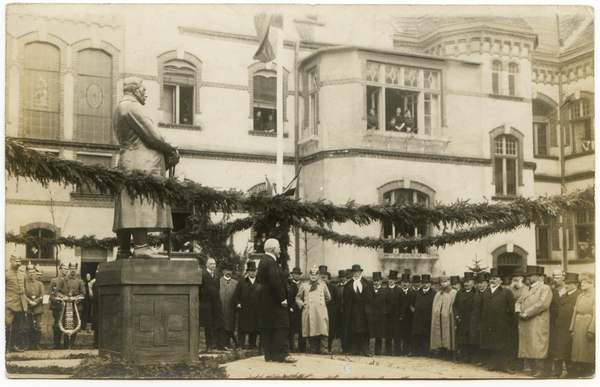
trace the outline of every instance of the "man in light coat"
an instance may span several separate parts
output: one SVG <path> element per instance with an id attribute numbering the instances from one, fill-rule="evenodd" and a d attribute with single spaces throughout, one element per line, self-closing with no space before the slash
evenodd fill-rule
<path id="1" fill-rule="evenodd" d="M 234 300 L 234 295 L 238 282 L 238 281 L 232 278 L 233 266 L 226 263 L 223 267 L 223 277 L 221 277 L 220 282 L 219 294 L 221 299 L 221 303 L 223 307 L 223 312 L 225 320 L 225 350 L 230 349 L 230 340 L 233 339 L 233 343 L 237 348 L 237 341 L 234 333 L 236 322 L 236 316 L 237 306 Z"/>
<path id="2" fill-rule="evenodd" d="M 326 284 L 319 280 L 319 269 L 313 268 L 309 270 L 309 281 L 301 284 L 295 299 L 296 303 L 302 311 L 302 336 L 308 340 L 309 344 L 309 348 L 312 353 L 327 353 L 327 340 L 329 333 L 329 319 L 327 305 L 331 300 L 331 295 Z"/>
<path id="3" fill-rule="evenodd" d="M 525 274 L 530 284 L 529 288 L 521 297 L 517 302 L 515 306 L 515 312 L 519 321 L 519 358 L 528 359 L 531 368 L 531 372 L 534 377 L 545 377 L 544 372 L 545 360 L 548 356 L 550 323 L 549 308 L 552 301 L 552 292 L 550 286 L 543 284 L 544 272 L 544 268 L 540 266 L 528 266 Z"/>
<path id="4" fill-rule="evenodd" d="M 438 355 L 446 360 L 450 359 L 455 348 L 455 332 L 454 317 L 452 308 L 456 295 L 457 291 L 451 287 L 451 282 L 450 277 L 444 276 L 439 278 L 441 289 L 435 294 L 432 307 L 430 350 L 437 352 Z"/>

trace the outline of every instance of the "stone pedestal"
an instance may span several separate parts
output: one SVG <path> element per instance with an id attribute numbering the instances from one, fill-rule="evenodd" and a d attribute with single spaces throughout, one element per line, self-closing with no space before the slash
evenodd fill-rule
<path id="1" fill-rule="evenodd" d="M 98 342 L 100 356 L 112 355 L 139 364 L 190 361 L 195 362 L 199 360 L 198 342 L 199 320 L 199 286 L 201 282 L 201 272 L 198 268 L 198 262 L 192 261 L 145 260 L 130 259 L 110 262 L 100 264 L 97 276 L 99 297 Z"/>

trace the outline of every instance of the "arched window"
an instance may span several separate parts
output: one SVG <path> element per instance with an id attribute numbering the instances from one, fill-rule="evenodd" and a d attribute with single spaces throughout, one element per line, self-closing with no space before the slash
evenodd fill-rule
<path id="1" fill-rule="evenodd" d="M 262 70 L 255 73 L 253 77 L 253 102 L 254 130 L 261 131 L 276 132 L 277 113 L 276 109 L 277 99 L 276 82 L 277 84 L 276 72 L 268 70 Z"/>
<path id="2" fill-rule="evenodd" d="M 42 246 L 35 243 L 26 243 L 26 259 L 54 259 L 54 249 L 50 246 Z M 50 238 L 54 238 L 55 234 L 54 232 L 48 229 L 42 228 L 37 228 L 27 231 L 28 235 L 36 237 Z"/>
<path id="3" fill-rule="evenodd" d="M 112 140 L 112 132 L 110 122 L 112 111 L 112 57 L 102 50 L 86 49 L 79 52 L 78 59 L 78 122 L 78 132 L 79 141 L 94 143 L 111 144 Z"/>
<path id="4" fill-rule="evenodd" d="M 26 45 L 24 49 L 24 74 L 22 90 L 24 104 L 23 113 L 23 123 L 22 136 L 26 137 L 59 140 L 59 118 L 60 96 L 59 80 L 60 62 L 59 50 L 56 46 L 46 43 L 35 42 Z"/>
<path id="5" fill-rule="evenodd" d="M 171 60 L 164 63 L 163 80 L 163 98 L 164 108 L 163 119 L 165 123 L 172 124 L 193 125 L 194 115 L 194 89 L 196 82 L 196 67 L 187 61 L 179 60 Z"/>
<path id="6" fill-rule="evenodd" d="M 518 158 L 519 154 L 518 149 L 519 143 L 517 139 L 510 135 L 500 135 L 494 138 L 494 166 L 495 182 L 496 188 L 495 193 L 500 196 L 513 195 L 517 195 L 517 174 Z"/>
<path id="7" fill-rule="evenodd" d="M 415 225 L 403 223 L 389 222 L 383 222 L 383 234 L 384 238 L 392 239 L 399 238 L 423 237 L 429 235 L 429 230 L 427 224 L 419 224 Z M 402 205 L 409 205 L 417 203 L 425 205 L 429 205 L 430 199 L 428 195 L 420 191 L 413 189 L 409 189 L 399 188 L 383 193 L 383 200 L 392 203 Z M 427 248 L 419 248 L 418 250 L 412 251 L 400 250 L 399 253 L 427 253 Z M 384 249 L 384 253 L 393 253 L 393 250 Z"/>
<path id="8" fill-rule="evenodd" d="M 518 70 L 518 65 L 515 63 L 510 63 L 508 67 L 508 83 L 509 95 L 512 96 L 516 96 L 516 89 L 517 85 L 516 82 Z"/>
<path id="9" fill-rule="evenodd" d="M 500 94 L 500 84 L 501 80 L 500 73 L 502 68 L 502 64 L 501 61 L 495 60 L 492 64 L 492 93 L 495 94 Z"/>
<path id="10" fill-rule="evenodd" d="M 572 102 L 569 111 L 569 124 L 573 139 L 573 145 L 572 154 L 579 153 L 595 150 L 593 123 L 594 116 L 593 105 L 588 98 L 582 98 Z"/>

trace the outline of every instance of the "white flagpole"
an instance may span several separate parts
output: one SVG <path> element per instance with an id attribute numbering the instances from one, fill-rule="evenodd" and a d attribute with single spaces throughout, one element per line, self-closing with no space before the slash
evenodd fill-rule
<path id="1" fill-rule="evenodd" d="M 277 40 L 277 83 L 276 85 L 277 89 L 276 93 L 277 97 L 277 157 L 276 161 L 277 169 L 276 192 L 280 195 L 283 191 L 283 148 L 284 144 L 283 139 L 283 98 L 286 96 L 283 96 L 283 30 L 277 29 L 278 33 Z"/>

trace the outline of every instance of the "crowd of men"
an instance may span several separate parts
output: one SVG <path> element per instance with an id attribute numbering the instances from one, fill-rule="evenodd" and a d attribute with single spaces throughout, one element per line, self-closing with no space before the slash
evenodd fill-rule
<path id="1" fill-rule="evenodd" d="M 502 277 L 497 269 L 481 273 L 465 272 L 462 278 L 456 276 L 433 278 L 428 274 L 410 276 L 391 269 L 386 279 L 381 272 L 373 272 L 371 279 L 364 278 L 362 268 L 357 264 L 346 270 L 339 270 L 337 278 L 332 278 L 326 266 L 312 267 L 304 280 L 302 270 L 296 266 L 287 276 L 278 264 L 279 250 L 266 245 L 265 252 L 258 265 L 253 261 L 247 262 L 246 274 L 239 282 L 232 278 L 233 266 L 222 267 L 223 277 L 217 277 L 215 259 L 208 260 L 201 291 L 200 308 L 201 325 L 205 328 L 207 350 L 230 350 L 231 343 L 239 348 L 252 349 L 263 346 L 266 361 L 295 362 L 288 354 L 295 352 L 332 354 L 333 349 L 347 355 L 432 357 L 482 366 L 488 370 L 512 373 L 516 370 L 528 372 L 535 377 L 580 377 L 593 375 L 595 342 L 594 275 L 590 273 L 580 275 L 557 270 L 547 279 L 542 266 L 528 266 L 526 271 L 518 269 L 508 277 Z M 237 320 L 238 336 L 233 335 Z M 341 347 L 332 346 L 338 339 Z M 371 342 L 374 338 L 374 352 Z"/>

